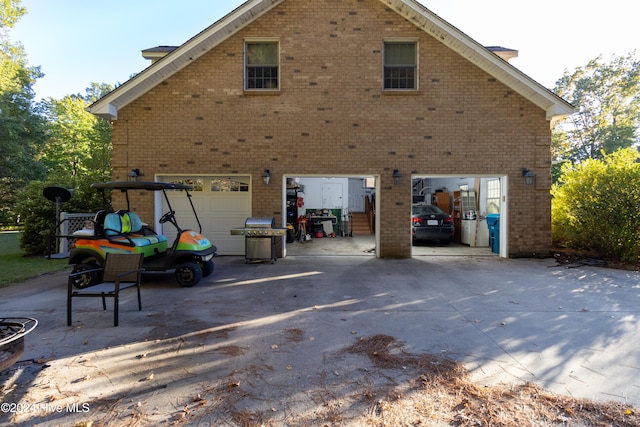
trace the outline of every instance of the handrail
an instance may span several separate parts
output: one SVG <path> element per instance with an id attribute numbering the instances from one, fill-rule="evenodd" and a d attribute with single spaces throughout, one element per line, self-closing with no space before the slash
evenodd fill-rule
<path id="1" fill-rule="evenodd" d="M 365 196 L 365 213 L 367 217 L 368 224 L 370 232 L 374 232 L 374 223 L 375 213 L 372 205 L 369 196 Z"/>

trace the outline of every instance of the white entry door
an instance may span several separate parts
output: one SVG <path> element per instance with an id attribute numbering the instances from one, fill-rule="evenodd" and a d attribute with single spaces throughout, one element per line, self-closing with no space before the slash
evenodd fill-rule
<path id="1" fill-rule="evenodd" d="M 329 209 L 343 209 L 343 185 L 339 183 L 323 183 L 322 188 L 322 207 Z"/>
<path id="2" fill-rule="evenodd" d="M 349 204 L 348 204 L 350 212 L 365 212 L 365 195 L 363 179 L 359 178 L 349 178 Z"/>

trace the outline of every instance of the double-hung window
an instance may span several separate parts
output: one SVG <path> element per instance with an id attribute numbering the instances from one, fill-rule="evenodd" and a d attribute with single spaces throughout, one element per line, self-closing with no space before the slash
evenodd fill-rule
<path id="1" fill-rule="evenodd" d="M 417 90 L 417 77 L 418 73 L 417 66 L 417 41 L 413 40 L 384 40 L 384 90 Z"/>
<path id="2" fill-rule="evenodd" d="M 279 44 L 277 40 L 262 40 L 245 40 L 245 90 L 279 90 Z"/>
<path id="3" fill-rule="evenodd" d="M 487 181 L 486 214 L 496 213 L 500 213 L 500 181 L 497 179 Z"/>

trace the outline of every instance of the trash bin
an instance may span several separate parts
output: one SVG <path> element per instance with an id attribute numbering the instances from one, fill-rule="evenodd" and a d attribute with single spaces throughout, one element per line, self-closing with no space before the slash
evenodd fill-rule
<path id="1" fill-rule="evenodd" d="M 489 243 L 492 253 L 500 253 L 500 238 L 499 231 L 500 227 L 499 224 L 500 214 L 489 214 L 486 218 L 487 225 L 489 230 Z"/>

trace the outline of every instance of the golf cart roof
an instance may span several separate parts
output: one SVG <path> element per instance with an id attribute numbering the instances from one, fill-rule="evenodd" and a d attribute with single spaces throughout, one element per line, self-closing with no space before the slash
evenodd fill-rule
<path id="1" fill-rule="evenodd" d="M 91 188 L 98 190 L 146 190 L 150 191 L 171 190 L 191 190 L 194 188 L 187 185 L 163 182 L 150 182 L 116 181 L 112 181 L 112 182 L 96 183 L 91 184 Z"/>

